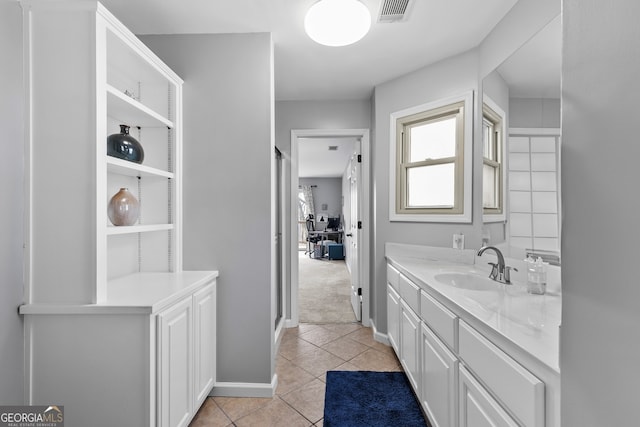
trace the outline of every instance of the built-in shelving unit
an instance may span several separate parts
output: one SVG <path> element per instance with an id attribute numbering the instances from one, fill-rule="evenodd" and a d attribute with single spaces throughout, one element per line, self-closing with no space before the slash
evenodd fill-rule
<path id="1" fill-rule="evenodd" d="M 124 227 L 111 225 L 108 220 L 98 222 L 98 242 L 106 235 L 106 281 L 99 279 L 97 283 L 96 298 L 97 302 L 108 300 L 109 281 L 130 274 L 161 271 L 172 272 L 180 270 L 178 253 L 180 238 L 179 216 L 180 184 L 179 156 L 181 144 L 181 80 L 143 45 L 113 20 L 106 18 L 104 32 L 106 72 L 103 80 L 97 85 L 99 93 L 102 87 L 106 101 L 106 131 L 102 140 L 106 141 L 107 135 L 118 132 L 121 124 L 129 125 L 131 133 L 142 145 L 146 154 L 143 163 L 138 164 L 104 155 L 102 159 L 106 164 L 106 174 L 98 177 L 98 182 L 105 177 L 105 196 L 98 200 L 99 209 L 106 211 L 109 198 L 121 188 L 128 188 L 140 201 L 140 215 L 136 225 Z M 98 149 L 101 143 L 99 136 Z"/>
<path id="2" fill-rule="evenodd" d="M 25 32 L 25 78 L 28 93 L 26 145 L 27 223 L 25 304 L 19 310 L 25 316 L 26 354 L 26 403 L 56 402 L 72 409 L 65 416 L 68 425 L 186 426 L 215 384 L 216 271 L 182 271 L 181 163 L 182 159 L 182 80 L 96 0 L 22 0 Z M 131 226 L 114 226 L 107 217 L 108 200 L 122 188 L 128 188 L 140 202 L 140 218 Z M 121 123 L 130 126 L 130 133 L 145 149 L 142 164 L 107 156 L 107 136 L 119 132 Z M 86 390 L 99 390 L 98 400 Z"/>
<path id="3" fill-rule="evenodd" d="M 173 122 L 154 111 L 135 99 L 107 84 L 106 89 L 109 114 L 115 118 L 134 123 L 138 126 L 165 126 L 168 128 L 174 128 Z"/>

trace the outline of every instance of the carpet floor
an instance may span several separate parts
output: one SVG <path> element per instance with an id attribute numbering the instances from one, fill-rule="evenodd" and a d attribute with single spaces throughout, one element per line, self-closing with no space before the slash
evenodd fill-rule
<path id="1" fill-rule="evenodd" d="M 326 382 L 324 416 L 324 427 L 389 427 L 393 426 L 412 427 L 425 427 L 427 424 L 409 384 L 405 374 L 401 372 L 343 371 L 328 371 L 326 375 Z"/>
<path id="2" fill-rule="evenodd" d="M 346 323 L 357 322 L 350 302 L 351 284 L 350 275 L 344 261 L 334 260 L 318 260 L 310 258 L 301 251 L 299 258 L 299 279 L 298 300 L 299 322 L 304 323 Z"/>

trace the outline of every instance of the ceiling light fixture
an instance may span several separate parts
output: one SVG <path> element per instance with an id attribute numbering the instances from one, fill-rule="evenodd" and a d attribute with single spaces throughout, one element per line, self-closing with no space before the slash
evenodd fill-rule
<path id="1" fill-rule="evenodd" d="M 369 31 L 371 24 L 371 15 L 367 7 L 358 0 L 320 0 L 311 6 L 306 15 L 304 23 L 305 30 L 308 36 L 319 44 L 335 47 L 353 44 L 363 38 Z"/>

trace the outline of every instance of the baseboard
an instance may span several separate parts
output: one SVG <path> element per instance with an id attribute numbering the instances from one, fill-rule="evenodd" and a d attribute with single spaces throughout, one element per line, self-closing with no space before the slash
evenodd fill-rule
<path id="1" fill-rule="evenodd" d="M 295 321 L 291 319 L 287 319 L 286 318 L 284 327 L 286 328 L 290 328 L 297 327 L 298 325 L 298 321 Z"/>
<path id="2" fill-rule="evenodd" d="M 382 343 L 389 346 L 391 345 L 387 334 L 385 334 L 378 332 L 376 327 L 375 324 L 372 319 L 370 321 L 373 332 L 373 337 L 375 341 Z"/>
<path id="3" fill-rule="evenodd" d="M 274 375 L 271 384 L 261 383 L 246 383 L 224 382 L 216 382 L 209 395 L 210 396 L 239 397 L 271 398 L 275 395 L 275 391 L 277 387 L 277 375 Z"/>

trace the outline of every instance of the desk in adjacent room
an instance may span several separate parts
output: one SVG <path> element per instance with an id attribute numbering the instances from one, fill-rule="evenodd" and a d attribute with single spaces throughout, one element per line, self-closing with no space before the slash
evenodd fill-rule
<path id="1" fill-rule="evenodd" d="M 329 240 L 330 237 L 336 237 L 336 243 L 343 243 L 343 230 L 317 230 L 315 231 L 308 231 L 309 237 L 316 236 L 321 238 L 320 242 L 318 243 L 321 247 L 321 256 L 317 259 L 323 259 L 327 251 L 325 242 Z M 310 245 L 309 252 L 309 257 L 317 258 L 311 254 L 315 254 L 314 248 L 311 247 L 311 243 L 308 244 Z"/>

